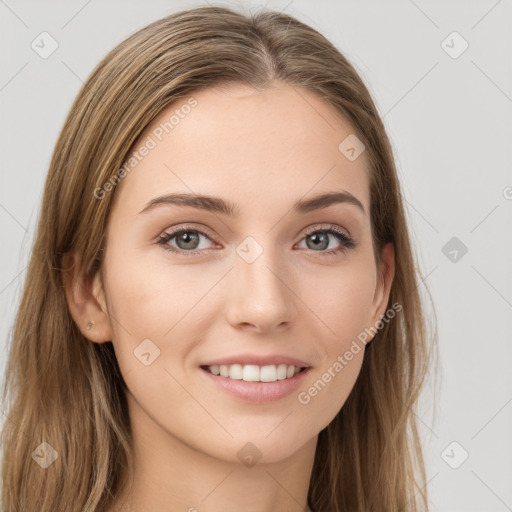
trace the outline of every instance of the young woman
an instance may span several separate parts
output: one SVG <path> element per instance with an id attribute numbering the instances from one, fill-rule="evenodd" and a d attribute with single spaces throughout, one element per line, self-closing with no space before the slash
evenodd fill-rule
<path id="1" fill-rule="evenodd" d="M 299 511 L 427 511 L 425 472 L 414 410 L 429 364 L 431 347 L 405 215 L 390 143 L 369 92 L 350 63 L 321 34 L 290 16 L 266 11 L 249 17 L 223 7 L 201 7 L 173 14 L 134 33 L 102 59 L 79 93 L 57 141 L 46 182 L 39 225 L 13 334 L 4 389 L 3 511 Z"/>

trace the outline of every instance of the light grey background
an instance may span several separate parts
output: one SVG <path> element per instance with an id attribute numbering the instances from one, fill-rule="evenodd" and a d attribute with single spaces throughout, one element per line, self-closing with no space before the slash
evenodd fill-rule
<path id="1" fill-rule="evenodd" d="M 434 300 L 439 329 L 441 381 L 424 392 L 419 418 L 427 454 L 427 472 L 433 512 L 501 512 L 512 510 L 512 285 L 512 169 L 512 64 L 512 1 L 341 1 L 270 0 L 267 8 L 288 12 L 325 34 L 355 65 L 372 92 L 391 137 L 404 190 L 413 239 L 423 275 Z M 184 1 L 0 1 L 0 116 L 0 220 L 1 228 L 0 327 L 2 378 L 8 339 L 19 298 L 40 205 L 42 190 L 53 147 L 69 108 L 83 81 L 106 53 L 129 34 L 148 23 L 173 12 L 207 3 Z M 45 30 L 58 42 L 58 49 L 45 60 L 31 48 Z M 215 5 L 242 6 L 246 12 L 265 6 L 264 2 L 228 2 Z M 470 46 L 459 56 L 465 40 Z M 468 248 L 462 255 L 461 242 Z"/>

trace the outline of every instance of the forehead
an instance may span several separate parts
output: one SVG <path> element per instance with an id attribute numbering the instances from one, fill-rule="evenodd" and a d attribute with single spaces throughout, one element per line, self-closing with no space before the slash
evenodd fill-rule
<path id="1" fill-rule="evenodd" d="M 313 92 L 281 83 L 276 83 L 271 87 L 260 90 L 244 85 L 234 84 L 200 90 L 178 100 L 163 110 L 145 129 L 133 151 L 139 155 L 136 165 L 121 182 L 116 193 L 122 195 L 133 204 L 145 202 L 158 195 L 171 191 L 228 196 L 237 203 L 262 209 L 262 198 L 268 199 L 269 203 L 295 202 L 299 197 L 334 190 L 346 190 L 358 198 L 369 212 L 368 168 L 365 152 L 354 160 L 349 160 L 340 149 L 340 144 L 354 135 L 354 129 L 332 106 Z"/>

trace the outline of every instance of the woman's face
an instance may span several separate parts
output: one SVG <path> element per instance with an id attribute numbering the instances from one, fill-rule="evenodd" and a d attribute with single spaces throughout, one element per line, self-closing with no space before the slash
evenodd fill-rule
<path id="1" fill-rule="evenodd" d="M 248 454 L 266 463 L 284 459 L 316 438 L 343 406 L 359 373 L 365 350 L 356 336 L 379 321 L 386 308 L 390 282 L 384 286 L 375 263 L 371 238 L 369 185 L 366 155 L 354 141 L 353 130 L 332 108 L 311 92 L 279 83 L 261 93 L 241 85 L 199 91 L 165 109 L 138 140 L 136 164 L 117 185 L 114 205 L 109 219 L 105 260 L 101 275 L 103 292 L 110 318 L 110 336 L 127 386 L 131 421 L 147 432 L 156 432 L 216 458 L 235 462 Z M 312 201 L 317 195 L 338 193 L 345 201 Z M 307 368 L 291 378 L 282 378 L 298 371 L 287 367 Z M 207 196 L 215 199 L 194 200 L 192 196 Z M 392 266 L 392 252 L 383 255 Z M 171 197 L 182 194 L 181 202 Z"/>

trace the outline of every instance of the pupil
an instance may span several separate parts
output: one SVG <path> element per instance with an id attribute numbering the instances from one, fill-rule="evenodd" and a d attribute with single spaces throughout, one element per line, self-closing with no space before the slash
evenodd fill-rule
<path id="1" fill-rule="evenodd" d="M 328 246 L 328 237 L 326 233 L 322 233 L 320 234 L 314 234 L 309 237 L 312 240 L 314 240 L 314 247 L 319 247 L 319 244 L 323 244 L 321 243 L 324 242 L 324 245 L 320 248 L 324 248 L 324 249 Z M 324 238 L 321 241 L 320 238 Z M 325 242 L 327 242 L 326 246 Z"/>
<path id="2" fill-rule="evenodd" d="M 185 244 L 189 244 L 191 241 L 193 245 L 195 240 L 196 243 L 197 241 L 197 235 L 192 234 L 192 237 L 189 233 L 191 232 L 185 232 L 179 237 L 178 238 L 179 241 L 185 242 Z M 187 246 L 183 248 L 191 249 L 189 248 L 195 248 L 195 246 L 191 247 Z"/>

